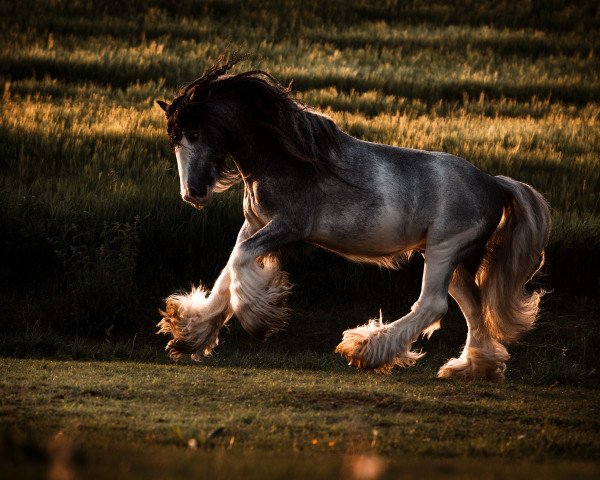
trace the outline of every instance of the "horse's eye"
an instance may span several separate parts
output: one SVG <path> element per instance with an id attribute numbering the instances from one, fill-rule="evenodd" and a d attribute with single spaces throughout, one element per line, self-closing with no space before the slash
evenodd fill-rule
<path id="1" fill-rule="evenodd" d="M 190 141 L 194 141 L 198 139 L 199 135 L 197 131 L 192 131 L 194 132 L 190 132 L 186 135 Z"/>

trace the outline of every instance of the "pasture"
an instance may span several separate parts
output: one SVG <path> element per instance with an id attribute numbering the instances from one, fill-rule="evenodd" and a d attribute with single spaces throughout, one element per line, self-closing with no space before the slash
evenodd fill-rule
<path id="1" fill-rule="evenodd" d="M 284 478 L 352 476 L 370 462 L 383 479 L 428 468 L 432 475 L 455 477 L 506 472 L 515 461 L 523 475 L 592 476 L 598 472 L 599 441 L 600 257 L 600 71 L 598 67 L 600 12 L 595 2 L 443 2 L 242 1 L 91 3 L 75 1 L 15 2 L 0 0 L 0 243 L 0 299 L 3 309 L 0 343 L 0 401 L 1 465 L 35 477 L 52 465 L 108 477 L 112 467 L 141 477 L 164 469 L 176 477 L 206 471 L 227 478 L 254 469 L 257 479 L 269 473 Z M 510 176 L 535 186 L 549 201 L 554 219 L 546 264 L 536 284 L 548 290 L 537 327 L 510 350 L 506 385 L 464 384 L 434 380 L 437 367 L 460 350 L 467 329 L 455 304 L 431 339 L 420 344 L 428 355 L 414 367 L 384 377 L 354 371 L 332 352 L 344 331 L 382 313 L 386 322 L 401 317 L 417 298 L 422 261 L 416 257 L 396 272 L 356 265 L 309 246 L 297 246 L 283 265 L 295 286 L 290 305 L 295 309 L 287 331 L 263 343 L 251 339 L 233 322 L 213 356 L 200 363 L 169 364 L 161 351 L 167 339 L 154 336 L 165 296 L 200 282 L 210 286 L 226 261 L 242 221 L 240 188 L 220 194 L 200 213 L 181 202 L 175 160 L 167 143 L 165 119 L 155 100 L 170 100 L 179 86 L 193 79 L 228 49 L 251 53 L 252 59 L 239 68 L 264 68 L 287 85 L 291 80 L 298 99 L 329 114 L 346 132 L 366 140 L 457 154 L 487 172 Z"/>
<path id="2" fill-rule="evenodd" d="M 336 478 L 348 470 L 347 478 L 394 478 L 402 472 L 416 478 L 423 467 L 429 474 L 445 477 L 472 475 L 493 479 L 510 471 L 513 464 L 518 466 L 517 478 L 539 477 L 560 478 L 567 473 L 586 479 L 599 471 L 591 460 L 598 451 L 597 391 L 558 386 L 463 384 L 435 381 L 431 369 L 428 377 L 414 370 L 399 377 L 350 372 L 331 355 L 321 355 L 319 360 L 330 366 L 317 370 L 255 367 L 256 355 L 247 355 L 236 367 L 215 365 L 96 362 L 2 359 L 3 423 L 10 427 L 5 435 L 3 448 L 21 469 L 27 467 L 31 473 L 43 471 L 47 463 L 95 478 L 110 478 L 115 467 L 135 478 L 163 478 L 165 470 L 178 477 L 253 478 Z M 382 475 L 361 477 L 359 473 L 369 467 Z M 50 437 L 50 452 L 39 440 Z M 4 458 L 3 466 L 18 470 Z"/>

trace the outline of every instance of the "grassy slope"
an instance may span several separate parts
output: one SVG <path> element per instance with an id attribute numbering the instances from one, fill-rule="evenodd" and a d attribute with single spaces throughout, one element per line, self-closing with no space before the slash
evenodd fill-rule
<path id="1" fill-rule="evenodd" d="M 446 463 L 457 472 L 486 470 L 486 465 L 475 459 L 489 457 L 495 472 L 507 470 L 506 460 L 532 460 L 582 474 L 598 471 L 593 465 L 576 462 L 597 459 L 600 446 L 597 391 L 564 387 L 535 387 L 514 383 L 512 387 L 457 383 L 428 379 L 414 370 L 387 377 L 350 371 L 255 368 L 203 367 L 196 365 L 156 365 L 127 362 L 67 362 L 2 359 L 0 367 L 5 373 L 0 381 L 3 394 L 0 420 L 5 432 L 3 450 L 22 463 L 29 454 L 31 465 L 44 465 L 46 440 L 60 430 L 72 443 L 76 468 L 93 471 L 134 464 L 134 473 L 155 463 L 176 475 L 178 464 L 169 455 L 199 471 L 200 467 L 175 446 L 186 446 L 191 438 L 199 448 L 198 455 L 219 471 L 224 470 L 221 457 L 243 451 L 239 467 L 257 464 L 252 451 L 267 452 L 274 464 L 267 472 L 276 473 L 278 463 L 291 455 L 300 464 L 313 460 L 313 473 L 327 479 L 327 473 L 343 467 L 340 458 L 363 454 L 392 459 L 433 457 L 455 459 Z M 155 452 L 156 458 L 149 460 L 135 451 L 139 448 Z"/>

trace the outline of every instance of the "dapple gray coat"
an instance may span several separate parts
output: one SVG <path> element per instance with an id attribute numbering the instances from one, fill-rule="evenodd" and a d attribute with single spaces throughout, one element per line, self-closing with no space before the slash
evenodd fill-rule
<path id="1" fill-rule="evenodd" d="M 228 263 L 210 293 L 200 288 L 168 298 L 159 331 L 173 336 L 167 347 L 171 356 L 209 354 L 217 344 L 219 330 L 234 314 L 249 333 L 262 338 L 284 327 L 288 311 L 284 304 L 291 287 L 272 252 L 298 241 L 307 241 L 355 261 L 394 266 L 400 257 L 414 250 L 423 254 L 425 261 L 421 293 L 408 315 L 386 325 L 379 319 L 345 332 L 336 350 L 358 367 L 382 371 L 413 364 L 421 355 L 410 348 L 420 334 L 431 335 L 446 312 L 449 292 L 460 306 L 470 328 L 461 357 L 449 360 L 440 370 L 439 375 L 502 380 L 509 355 L 503 345 L 531 327 L 537 314 L 540 293 L 526 293 L 525 283 L 541 266 L 550 226 L 550 212 L 543 197 L 530 186 L 502 176 L 492 177 L 463 159 L 449 154 L 394 147 L 357 140 L 338 129 L 332 120 L 294 101 L 286 90 L 265 72 L 253 71 L 232 75 L 226 73 L 237 60 L 215 67 L 183 89 L 171 104 L 158 102 L 167 114 L 169 137 L 177 158 L 182 198 L 200 210 L 216 193 L 240 181 L 244 183 L 244 222 Z M 235 170 L 227 170 L 226 159 L 233 159 Z"/>

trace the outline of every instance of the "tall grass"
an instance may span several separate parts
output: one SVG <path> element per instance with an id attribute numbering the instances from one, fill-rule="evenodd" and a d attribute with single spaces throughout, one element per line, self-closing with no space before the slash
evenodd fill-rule
<path id="1" fill-rule="evenodd" d="M 599 17 L 596 2 L 583 2 L 576 8 L 568 2 L 529 3 L 526 8 L 514 8 L 511 2 L 427 2 L 273 2 L 212 0 L 201 3 L 181 1 L 173 8 L 162 2 L 131 2 L 117 8 L 110 2 L 24 2 L 0 1 L 0 152 L 1 292 L 9 327 L 41 319 L 64 329 L 83 324 L 83 330 L 150 331 L 162 298 L 174 288 L 187 288 L 191 282 L 210 283 L 224 264 L 241 222 L 240 190 L 220 195 L 201 215 L 182 204 L 177 193 L 177 171 L 166 141 L 164 114 L 153 104 L 156 98 L 170 98 L 177 86 L 197 76 L 225 50 L 237 48 L 254 53 L 250 66 L 268 70 L 286 83 L 293 79 L 298 98 L 328 113 L 344 129 L 359 138 L 401 146 L 447 151 L 462 156 L 489 173 L 508 175 L 532 184 L 546 195 L 554 211 L 554 226 L 544 284 L 556 294 L 593 296 L 599 293 L 600 204 L 600 73 L 597 62 Z M 419 286 L 409 274 L 383 274 L 375 268 L 356 267 L 310 249 L 303 252 L 303 262 L 291 259 L 290 268 L 297 283 L 299 307 L 324 290 L 341 301 L 363 295 L 402 313 Z M 135 225 L 135 242 L 119 241 L 119 226 Z M 70 257 L 83 251 L 87 267 L 80 269 Z"/>

